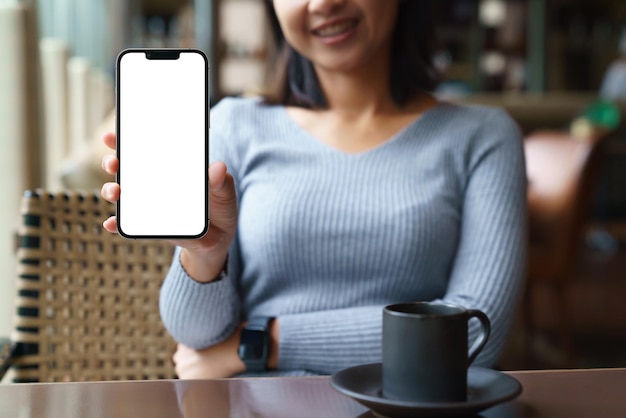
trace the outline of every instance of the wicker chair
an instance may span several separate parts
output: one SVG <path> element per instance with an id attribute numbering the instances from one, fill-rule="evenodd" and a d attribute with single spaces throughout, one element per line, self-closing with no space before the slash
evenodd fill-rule
<path id="1" fill-rule="evenodd" d="M 173 246 L 163 241 L 149 240 L 128 240 L 103 230 L 100 222 L 114 212 L 114 206 L 92 193 L 49 193 L 42 191 L 27 191 L 23 198 L 17 248 L 18 265 L 16 313 L 9 357 L 0 373 L 0 380 L 10 362 L 15 370 L 14 382 L 34 382 L 128 380 L 174 378 L 175 374 L 171 359 L 176 344 L 163 327 L 158 310 L 159 289 L 171 261 Z"/>

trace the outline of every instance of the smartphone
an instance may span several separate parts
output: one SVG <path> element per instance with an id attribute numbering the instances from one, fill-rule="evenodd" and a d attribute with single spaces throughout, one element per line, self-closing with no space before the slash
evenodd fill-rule
<path id="1" fill-rule="evenodd" d="M 118 55 L 116 69 L 116 101 L 117 156 L 119 160 L 117 182 L 120 186 L 120 197 L 117 203 L 117 225 L 119 234 L 127 238 L 199 238 L 207 232 L 209 223 L 208 171 L 209 117 L 209 68 L 207 56 L 199 50 L 187 49 L 126 49 Z"/>

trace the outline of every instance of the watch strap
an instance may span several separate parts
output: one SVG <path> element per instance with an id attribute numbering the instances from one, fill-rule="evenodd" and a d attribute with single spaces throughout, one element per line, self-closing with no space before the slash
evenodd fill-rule
<path id="1" fill-rule="evenodd" d="M 267 360 L 269 353 L 269 322 L 274 318 L 261 316 L 251 317 L 242 331 L 240 344 L 238 353 L 241 359 L 246 366 L 247 371 L 256 372 L 267 371 Z"/>
<path id="2" fill-rule="evenodd" d="M 245 328 L 268 331 L 269 323 L 270 322 L 272 318 L 271 317 L 257 316 L 249 319 L 247 323 Z"/>

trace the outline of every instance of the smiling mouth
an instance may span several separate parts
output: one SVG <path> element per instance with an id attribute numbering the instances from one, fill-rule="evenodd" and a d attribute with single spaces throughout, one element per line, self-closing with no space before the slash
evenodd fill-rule
<path id="1" fill-rule="evenodd" d="M 352 21 L 347 21 L 334 24 L 326 26 L 323 28 L 313 31 L 314 34 L 321 37 L 333 37 L 341 35 L 346 33 L 353 29 L 356 26 L 357 22 L 356 20 L 350 20 Z"/>

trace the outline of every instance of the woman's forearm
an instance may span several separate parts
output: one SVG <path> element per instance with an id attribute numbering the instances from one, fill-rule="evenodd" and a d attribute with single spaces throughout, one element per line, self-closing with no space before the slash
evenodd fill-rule
<path id="1" fill-rule="evenodd" d="M 240 300 L 232 277 L 228 275 L 221 275 L 221 279 L 206 283 L 202 283 L 191 277 L 181 262 L 182 250 L 179 246 L 174 255 L 172 263 L 161 288 L 159 305 L 162 321 L 167 329 L 176 341 L 194 349 L 202 349 L 217 344 L 230 336 L 239 323 L 240 311 Z"/>

